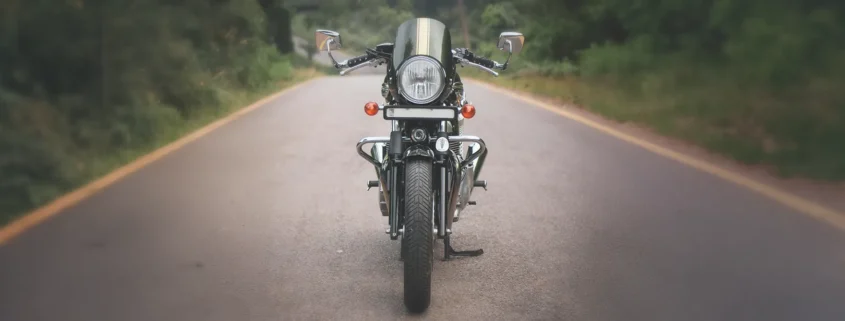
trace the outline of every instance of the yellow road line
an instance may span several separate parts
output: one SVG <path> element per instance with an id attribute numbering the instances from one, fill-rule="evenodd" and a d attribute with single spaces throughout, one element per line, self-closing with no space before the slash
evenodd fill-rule
<path id="1" fill-rule="evenodd" d="M 74 191 L 64 195 L 48 204 L 33 211 L 21 217 L 4 227 L 0 228 L 0 245 L 4 244 L 38 224 L 56 215 L 65 209 L 74 205 L 112 184 L 163 157 L 208 134 L 214 130 L 242 116 L 263 106 L 269 102 L 306 84 L 316 79 L 315 78 L 293 86 L 278 92 L 199 129 L 144 156 Z"/>
<path id="2" fill-rule="evenodd" d="M 679 162 L 699 170 L 716 176 L 751 190 L 807 215 L 845 231 L 845 213 L 841 213 L 801 197 L 754 180 L 740 174 L 715 165 L 632 136 L 574 113 L 541 101 L 480 81 L 469 80 L 473 83 L 523 101 L 596 129 L 604 133 L 638 146 L 657 154 Z"/>

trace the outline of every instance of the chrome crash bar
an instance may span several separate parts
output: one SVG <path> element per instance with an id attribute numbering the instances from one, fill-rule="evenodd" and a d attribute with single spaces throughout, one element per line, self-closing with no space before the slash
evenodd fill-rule
<path id="1" fill-rule="evenodd" d="M 380 165 L 374 158 L 373 156 L 366 153 L 362 148 L 364 145 L 374 143 L 390 143 L 390 137 L 366 137 L 362 139 L 357 143 L 357 150 L 359 155 L 366 160 L 378 168 Z"/>
<path id="2" fill-rule="evenodd" d="M 459 135 L 457 136 L 448 136 L 448 140 L 451 142 L 472 142 L 477 143 L 481 148 L 467 157 L 460 165 L 461 168 L 466 167 L 476 159 L 486 152 L 486 145 L 480 137 L 474 136 Z M 375 160 L 373 156 L 366 153 L 362 148 L 365 144 L 380 143 L 389 143 L 390 139 L 389 137 L 365 137 L 357 143 L 356 148 L 359 155 L 373 165 L 377 167 L 381 165 Z"/>
<path id="3" fill-rule="evenodd" d="M 451 142 L 472 142 L 476 143 L 481 147 L 478 151 L 467 156 L 467 158 L 462 162 L 460 167 L 463 168 L 469 165 L 473 161 L 479 157 L 486 152 L 486 145 L 482 139 L 476 136 L 469 136 L 461 135 L 459 136 L 449 136 L 448 139 Z"/>

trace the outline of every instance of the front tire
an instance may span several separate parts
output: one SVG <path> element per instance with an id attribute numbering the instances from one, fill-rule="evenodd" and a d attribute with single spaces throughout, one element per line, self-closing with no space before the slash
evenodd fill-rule
<path id="1" fill-rule="evenodd" d="M 424 159 L 409 159 L 405 166 L 405 185 L 404 230 L 401 244 L 404 262 L 404 300 L 406 308 L 412 313 L 422 313 L 430 306 L 431 292 L 431 280 L 433 265 L 433 249 L 434 243 L 433 222 L 432 161 Z"/>

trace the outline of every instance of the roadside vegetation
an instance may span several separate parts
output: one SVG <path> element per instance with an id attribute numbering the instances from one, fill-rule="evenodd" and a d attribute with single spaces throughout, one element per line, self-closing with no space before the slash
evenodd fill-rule
<path id="1" fill-rule="evenodd" d="M 11 0 L 0 3 L 0 168 L 0 226 L 15 217 L 185 134 L 283 87 L 319 74 L 306 59 L 292 54 L 290 11 L 280 1 L 234 0 L 207 1 L 193 0 L 173 1 L 161 0 L 145 1 L 113 0 L 85 1 Z"/>
<path id="2" fill-rule="evenodd" d="M 399 22 L 414 16 L 428 16 L 443 21 L 451 27 L 454 47 L 468 44 L 477 53 L 502 60 L 506 57 L 493 46 L 500 31 L 517 30 L 526 34 L 526 48 L 513 61 L 511 68 L 498 78 L 484 76 L 477 79 L 543 95 L 576 105 L 614 120 L 645 125 L 664 135 L 680 138 L 745 163 L 767 166 L 780 175 L 839 181 L 845 179 L 845 41 L 845 2 L 820 0 L 796 1 L 753 0 L 743 1 L 705 0 L 640 1 L 598 0 L 326 0 L 322 9 L 298 18 L 300 30 L 310 30 L 310 40 L 316 27 L 340 31 L 346 47 L 357 48 L 391 40 Z"/>

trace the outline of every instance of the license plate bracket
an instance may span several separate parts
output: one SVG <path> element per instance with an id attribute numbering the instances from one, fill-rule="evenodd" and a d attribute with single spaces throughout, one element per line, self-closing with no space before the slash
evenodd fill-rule
<path id="1" fill-rule="evenodd" d="M 385 106 L 383 112 L 384 119 L 389 120 L 457 120 L 458 111 L 456 107 L 444 106 Z"/>

